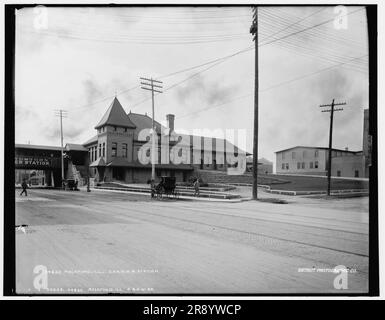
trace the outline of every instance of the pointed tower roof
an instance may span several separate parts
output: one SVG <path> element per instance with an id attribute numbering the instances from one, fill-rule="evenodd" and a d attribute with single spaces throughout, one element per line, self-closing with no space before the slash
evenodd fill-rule
<path id="1" fill-rule="evenodd" d="M 125 112 L 122 106 L 116 97 L 115 97 L 108 109 L 102 118 L 99 122 L 95 127 L 95 129 L 97 129 L 103 126 L 108 125 L 124 127 L 129 128 L 136 128 L 135 124 L 131 121 Z"/>

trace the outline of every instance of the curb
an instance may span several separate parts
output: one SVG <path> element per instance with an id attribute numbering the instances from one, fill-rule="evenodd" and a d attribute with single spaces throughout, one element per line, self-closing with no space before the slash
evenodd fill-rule
<path id="1" fill-rule="evenodd" d="M 205 197 L 194 197 L 192 196 L 180 195 L 178 199 L 185 200 L 201 201 L 222 202 L 241 202 L 245 200 L 238 195 L 230 195 L 230 198 L 226 198 L 227 196 L 228 195 L 223 195 L 223 196 L 219 198 Z M 101 192 L 106 191 L 122 193 L 128 193 L 133 194 L 150 196 L 150 191 L 149 189 L 139 188 L 137 188 L 142 190 L 140 191 L 129 190 L 124 188 L 101 187 L 91 187 L 90 189 L 95 191 L 99 191 Z M 217 197 L 219 196 L 218 194 Z"/>

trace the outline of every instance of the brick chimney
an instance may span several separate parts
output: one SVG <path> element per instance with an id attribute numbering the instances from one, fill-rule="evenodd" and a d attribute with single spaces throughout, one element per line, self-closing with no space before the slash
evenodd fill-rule
<path id="1" fill-rule="evenodd" d="M 174 131 L 174 125 L 175 115 L 173 114 L 167 114 L 166 117 L 167 121 L 167 125 L 171 132 Z"/>

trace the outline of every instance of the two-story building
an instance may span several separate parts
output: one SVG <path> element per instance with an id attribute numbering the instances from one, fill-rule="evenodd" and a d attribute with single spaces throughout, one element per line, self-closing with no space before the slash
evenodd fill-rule
<path id="1" fill-rule="evenodd" d="M 314 147 L 298 146 L 282 150 L 276 152 L 276 174 L 294 174 L 317 175 L 327 175 L 328 165 L 328 148 L 322 147 Z M 365 163 L 364 156 L 362 151 L 353 151 L 337 149 L 332 149 L 332 167 L 331 176 L 351 177 L 365 177 Z"/>

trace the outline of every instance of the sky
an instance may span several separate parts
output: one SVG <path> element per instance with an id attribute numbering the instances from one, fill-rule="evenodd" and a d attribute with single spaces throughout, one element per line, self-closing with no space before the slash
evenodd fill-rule
<path id="1" fill-rule="evenodd" d="M 175 114 L 175 130 L 211 129 L 243 129 L 247 131 L 246 150 L 252 154 L 253 147 L 255 52 L 253 37 L 249 32 L 253 13 L 250 7 L 129 7 L 124 8 L 58 7 L 24 8 L 16 12 L 15 75 L 15 142 L 60 146 L 60 122 L 54 110 L 62 109 L 67 111 L 67 117 L 63 119 L 64 143 L 83 143 L 96 134 L 95 127 L 116 95 L 126 112 L 147 113 L 151 116 L 151 100 L 149 91 L 140 89 L 140 77 L 152 77 L 163 81 L 163 93 L 155 95 L 155 119 L 165 125 L 167 113 Z M 329 113 L 321 111 L 320 104 L 329 104 L 333 101 L 348 103 L 334 118 L 333 147 L 362 151 L 363 110 L 368 108 L 368 58 L 366 16 L 364 7 L 339 8 L 320 6 L 299 7 L 262 7 L 258 8 L 259 156 L 275 162 L 275 151 L 299 145 L 327 147 L 329 137 Z"/>

